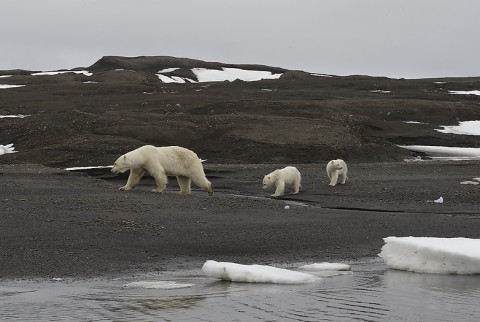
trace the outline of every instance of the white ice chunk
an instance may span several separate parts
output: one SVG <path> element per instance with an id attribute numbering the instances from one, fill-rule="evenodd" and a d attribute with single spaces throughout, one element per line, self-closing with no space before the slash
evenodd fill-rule
<path id="1" fill-rule="evenodd" d="M 455 274 L 480 274 L 480 239 L 458 238 L 413 237 L 388 237 L 384 239 L 385 243 L 379 255 L 385 262 L 389 268 L 422 273 Z"/>
<path id="2" fill-rule="evenodd" d="M 155 289 L 169 289 L 188 288 L 194 286 L 194 284 L 184 283 L 178 283 L 174 281 L 140 281 L 136 282 L 133 282 L 125 284 L 122 286 L 129 288 L 134 288 Z"/>
<path id="3" fill-rule="evenodd" d="M 460 182 L 460 184 L 465 185 L 476 185 L 480 184 L 480 182 L 476 181 L 464 181 Z"/>
<path id="4" fill-rule="evenodd" d="M 245 265 L 227 262 L 219 262 L 211 260 L 207 260 L 202 268 L 204 274 L 209 277 L 235 282 L 264 283 L 291 284 L 302 284 L 316 282 L 322 279 L 313 275 L 265 265 Z"/>
<path id="5" fill-rule="evenodd" d="M 432 202 L 436 203 L 443 203 L 444 201 L 443 197 L 440 197 Z"/>
<path id="6" fill-rule="evenodd" d="M 15 153 L 19 151 L 15 151 L 15 146 L 14 148 L 13 143 L 9 143 L 11 144 L 4 145 L 0 145 L 0 155 L 12 153 Z"/>
<path id="7" fill-rule="evenodd" d="M 309 271 L 349 271 L 351 270 L 351 266 L 347 264 L 339 263 L 334 263 L 325 262 L 321 263 L 317 263 L 300 266 L 299 269 Z"/>

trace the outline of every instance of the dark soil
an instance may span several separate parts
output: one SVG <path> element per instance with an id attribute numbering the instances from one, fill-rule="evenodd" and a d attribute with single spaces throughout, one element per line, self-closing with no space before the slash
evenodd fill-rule
<path id="1" fill-rule="evenodd" d="M 0 156 L 0 274 L 3 278 L 20 277 L 96 276 L 134 270 L 158 270 L 199 266 L 207 259 L 234 261 L 244 263 L 280 263 L 347 260 L 376 256 L 383 244 L 382 238 L 390 236 L 480 237 L 479 205 L 480 187 L 459 183 L 480 176 L 479 161 L 447 162 L 405 162 L 412 154 L 396 145 L 411 144 L 480 147 L 478 137 L 445 134 L 434 131 L 442 125 L 455 125 L 459 121 L 480 120 L 479 96 L 451 95 L 448 90 L 480 90 L 480 78 L 425 79 L 415 80 L 379 78 L 363 76 L 321 77 L 298 71 L 286 71 L 280 68 L 250 65 L 229 65 L 166 57 L 143 57 L 137 58 L 105 57 L 87 69 L 93 76 L 71 73 L 52 76 L 33 76 L 27 71 L 0 71 L 2 84 L 18 84 L 27 86 L 0 91 L 0 115 L 22 114 L 31 116 L 14 119 L 0 119 L 0 144 L 14 143 L 18 153 Z M 148 176 L 131 192 L 118 191 L 127 179 L 99 169 L 88 174 L 65 172 L 64 167 L 110 165 L 120 155 L 144 144 L 185 146 L 207 161 L 204 165 L 216 192 L 212 197 L 197 189 L 189 196 L 179 196 L 174 178 L 163 195 L 151 193 L 154 183 Z M 160 82 L 155 73 L 169 67 L 181 67 L 171 75 L 192 77 L 191 67 L 261 69 L 284 74 L 280 79 L 254 82 L 167 84 Z M 295 165 L 302 172 L 304 192 L 278 200 L 269 197 L 272 192 L 260 189 L 263 175 L 286 165 Z M 325 164 L 333 158 L 343 158 L 350 166 L 350 179 L 346 186 L 329 187 L 325 172 Z M 429 202 L 441 196 L 446 200 L 443 204 Z"/>

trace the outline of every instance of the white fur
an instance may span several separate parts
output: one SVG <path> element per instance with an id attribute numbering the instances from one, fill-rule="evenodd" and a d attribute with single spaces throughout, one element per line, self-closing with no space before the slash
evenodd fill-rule
<path id="1" fill-rule="evenodd" d="M 290 166 L 288 166 L 282 169 L 278 169 L 265 176 L 263 180 L 263 189 L 267 189 L 274 184 L 276 185 L 276 190 L 274 194 L 271 195 L 274 197 L 283 196 L 285 191 L 285 187 L 289 187 L 293 190 L 291 194 L 298 194 L 301 188 L 301 175 L 297 168 Z"/>
<path id="2" fill-rule="evenodd" d="M 348 167 L 344 161 L 340 159 L 335 159 L 337 160 L 332 160 L 327 164 L 326 169 L 327 174 L 330 180 L 329 186 L 334 186 L 338 183 L 343 184 L 345 184 L 348 179 L 347 175 L 348 171 Z"/>
<path id="3" fill-rule="evenodd" d="M 211 195 L 213 192 L 212 185 L 206 178 L 201 161 L 194 152 L 185 148 L 177 146 L 157 147 L 150 145 L 146 145 L 123 155 L 116 160 L 112 168 L 113 173 L 119 172 L 123 173 L 130 169 L 130 174 L 126 185 L 120 188 L 122 190 L 131 190 L 138 184 L 142 176 L 147 172 L 154 177 L 158 187 L 152 191 L 161 193 L 166 187 L 168 181 L 167 176 L 176 176 L 180 189 L 180 194 L 189 194 L 191 191 L 191 182 L 193 181 L 196 185 L 205 190 Z"/>

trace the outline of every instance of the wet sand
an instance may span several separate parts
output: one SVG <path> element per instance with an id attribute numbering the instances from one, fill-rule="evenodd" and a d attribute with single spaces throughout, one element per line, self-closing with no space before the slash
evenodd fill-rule
<path id="1" fill-rule="evenodd" d="M 264 191 L 261 187 L 262 176 L 283 165 L 249 164 L 234 165 L 205 164 L 207 175 L 214 185 L 215 193 L 210 197 L 195 187 L 189 196 L 177 195 L 178 185 L 172 177 L 164 194 L 151 193 L 155 182 L 149 177 L 143 178 L 139 186 L 128 192 L 118 191 L 127 179 L 99 170 L 94 173 L 73 172 L 36 165 L 0 165 L 0 274 L 2 278 L 115 276 L 126 272 L 197 268 L 207 259 L 245 263 L 272 264 L 299 262 L 347 261 L 377 256 L 383 244 L 382 237 L 393 236 L 480 237 L 480 186 L 464 185 L 459 183 L 480 176 L 480 164 L 476 161 L 429 161 L 425 162 L 349 163 L 349 180 L 346 185 L 329 187 L 324 164 L 296 164 L 302 175 L 303 192 L 278 199 L 270 198 L 273 190 Z M 445 199 L 443 205 L 431 202 L 441 196 Z"/>

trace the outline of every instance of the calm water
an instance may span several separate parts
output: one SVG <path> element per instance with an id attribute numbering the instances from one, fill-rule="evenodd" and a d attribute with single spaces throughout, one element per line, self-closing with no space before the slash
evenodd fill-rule
<path id="1" fill-rule="evenodd" d="M 325 278 L 322 282 L 305 285 L 281 285 L 220 282 L 203 276 L 200 269 L 196 270 L 126 277 L 111 280 L 103 279 L 56 281 L 3 281 L 0 287 L 0 321 L 200 321 L 480 321 L 480 276 L 457 276 L 420 274 L 388 270 L 380 259 L 352 264 L 353 274 Z M 165 289 L 125 288 L 124 284 L 140 281 L 170 281 L 194 285 L 187 288 Z"/>

